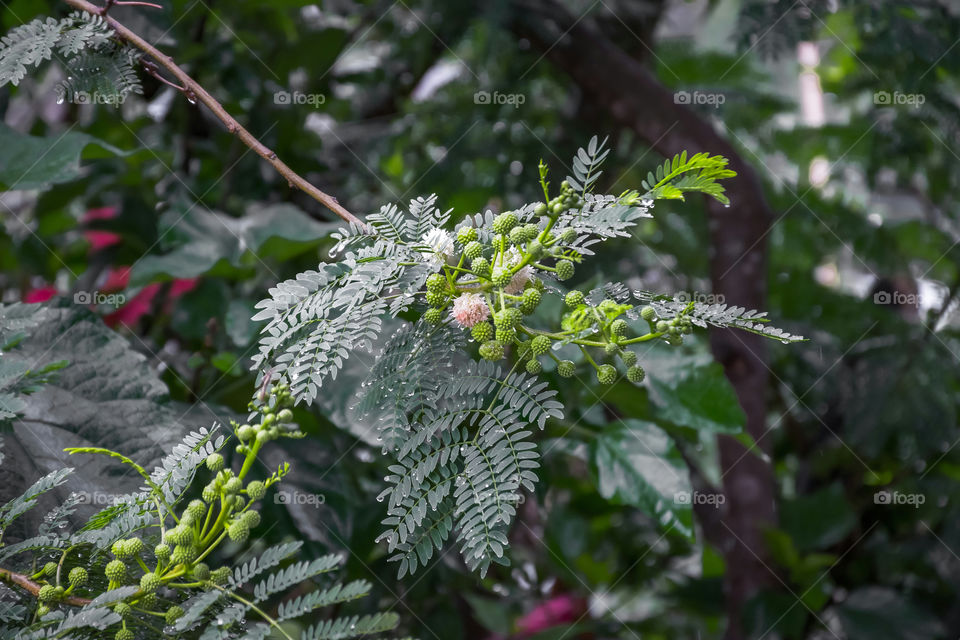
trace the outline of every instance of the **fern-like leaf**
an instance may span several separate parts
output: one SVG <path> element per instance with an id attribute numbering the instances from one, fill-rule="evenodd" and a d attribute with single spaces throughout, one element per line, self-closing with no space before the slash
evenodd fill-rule
<path id="1" fill-rule="evenodd" d="M 728 160 L 721 156 L 712 156 L 705 152 L 698 153 L 689 158 L 686 152 L 682 152 L 656 169 L 656 173 L 650 172 L 642 184 L 647 191 L 643 198 L 655 199 L 684 199 L 685 192 L 699 192 L 711 196 L 723 204 L 729 204 L 729 200 L 724 193 L 724 188 L 719 180 L 736 176 L 736 172 L 727 168 Z"/>

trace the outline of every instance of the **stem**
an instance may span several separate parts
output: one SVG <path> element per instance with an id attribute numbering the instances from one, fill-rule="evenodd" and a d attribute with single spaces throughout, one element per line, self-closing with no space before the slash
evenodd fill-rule
<path id="1" fill-rule="evenodd" d="M 252 602 L 244 598 L 238 594 L 232 591 L 210 582 L 210 586 L 226 594 L 240 602 L 248 606 L 257 613 L 272 626 L 278 630 L 288 640 L 294 639 L 280 626 L 278 622 L 259 608 Z"/>
<path id="2" fill-rule="evenodd" d="M 242 142 L 272 165 L 288 182 L 290 186 L 298 188 L 323 205 L 346 222 L 366 228 L 365 224 L 341 205 L 336 198 L 320 190 L 290 168 L 277 157 L 276 153 L 267 147 L 248 131 L 224 109 L 222 105 L 175 63 L 172 58 L 164 54 L 131 30 L 109 15 L 104 15 L 103 9 L 85 0 L 64 0 L 70 6 L 95 16 L 102 16 L 104 20 L 117 35 L 142 51 L 177 78 L 188 94 L 194 96 L 211 110 L 216 117 L 224 123 L 228 131 L 238 137 Z"/>
<path id="3" fill-rule="evenodd" d="M 205 551 L 196 558 L 194 562 L 198 562 L 204 558 L 212 552 L 223 539 L 227 535 L 227 531 L 225 529 L 217 539 L 208 545 Z"/>

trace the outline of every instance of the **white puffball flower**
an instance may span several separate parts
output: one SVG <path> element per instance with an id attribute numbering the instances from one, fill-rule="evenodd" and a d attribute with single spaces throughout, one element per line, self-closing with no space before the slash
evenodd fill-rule
<path id="1" fill-rule="evenodd" d="M 453 256 L 454 248 L 454 239 L 450 233 L 442 229 L 437 228 L 433 228 L 421 238 L 421 243 L 431 248 L 434 258 L 437 262 L 442 264 L 447 262 Z"/>

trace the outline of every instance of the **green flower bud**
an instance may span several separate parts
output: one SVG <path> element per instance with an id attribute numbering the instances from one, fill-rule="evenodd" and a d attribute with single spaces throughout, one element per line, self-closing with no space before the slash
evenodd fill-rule
<path id="1" fill-rule="evenodd" d="M 473 260 L 481 257 L 483 250 L 483 245 L 476 241 L 472 241 L 467 244 L 464 249 L 464 254 L 468 260 Z"/>
<path id="2" fill-rule="evenodd" d="M 128 555 L 127 549 L 124 540 L 116 540 L 111 546 L 111 553 L 118 558 L 126 558 Z"/>
<path id="3" fill-rule="evenodd" d="M 520 246 L 522 245 L 528 240 L 524 227 L 518 226 L 513 228 L 510 232 L 509 237 L 511 243 Z"/>
<path id="4" fill-rule="evenodd" d="M 509 285 L 512 279 L 512 275 L 509 269 L 499 267 L 493 268 L 493 270 L 491 279 L 494 285 L 499 288 L 503 288 Z"/>
<path id="5" fill-rule="evenodd" d="M 173 625 L 178 619 L 184 615 L 184 611 L 181 607 L 177 605 L 172 605 L 168 610 L 165 615 L 165 621 L 167 625 Z"/>
<path id="6" fill-rule="evenodd" d="M 428 291 L 426 294 L 426 302 L 432 307 L 442 307 L 447 300 L 448 297 L 445 291 Z"/>
<path id="7" fill-rule="evenodd" d="M 439 292 L 443 292 L 447 287 L 447 282 L 443 275 L 435 273 L 426 278 L 426 285 L 427 291 L 436 293 Z"/>
<path id="8" fill-rule="evenodd" d="M 269 430 L 263 429 L 257 433 L 257 440 L 261 445 L 267 443 L 273 438 Z"/>
<path id="9" fill-rule="evenodd" d="M 288 423 L 293 421 L 293 414 L 291 410 L 287 408 L 279 410 L 277 417 L 278 421 L 284 423 Z"/>
<path id="10" fill-rule="evenodd" d="M 527 244 L 527 252 L 535 258 L 537 258 L 541 256 L 543 252 L 543 247 L 541 243 L 537 240 L 533 240 Z"/>
<path id="11" fill-rule="evenodd" d="M 643 368 L 639 366 L 630 366 L 627 371 L 627 376 L 629 381 L 635 384 L 641 383 L 645 378 L 645 372 Z"/>
<path id="12" fill-rule="evenodd" d="M 527 240 L 533 240 L 539 235 L 540 231 L 540 227 L 535 223 L 527 223 L 523 228 L 525 232 Z"/>
<path id="13" fill-rule="evenodd" d="M 490 265 L 488 260 L 482 257 L 478 257 L 471 260 L 471 270 L 479 276 L 487 276 L 490 272 Z"/>
<path id="14" fill-rule="evenodd" d="M 597 378 L 600 384 L 609 385 L 617 381 L 617 370 L 611 365 L 605 364 L 600 366 L 597 372 Z"/>
<path id="15" fill-rule="evenodd" d="M 50 561 L 52 562 L 47 562 L 44 566 L 42 571 L 43 575 L 48 576 L 52 576 L 56 573 L 57 567 L 57 563 Z"/>
<path id="16" fill-rule="evenodd" d="M 225 464 L 222 456 L 218 453 L 214 453 L 209 455 L 206 459 L 206 465 L 209 470 L 214 472 L 218 472 L 224 469 Z"/>
<path id="17" fill-rule="evenodd" d="M 255 437 L 256 433 L 254 429 L 249 424 L 245 424 L 240 427 L 238 431 L 238 437 L 242 442 L 246 442 L 250 440 Z"/>
<path id="18" fill-rule="evenodd" d="M 134 634 L 132 630 L 125 628 L 120 628 L 114 636 L 114 640 L 134 640 Z"/>
<path id="19" fill-rule="evenodd" d="M 534 214 L 538 216 L 542 216 L 546 215 L 547 211 L 547 204 L 540 202 L 542 203 L 538 203 L 534 209 Z"/>
<path id="20" fill-rule="evenodd" d="M 504 348 L 502 344 L 495 340 L 490 340 L 483 343 L 480 347 L 479 352 L 482 358 L 493 361 L 501 359 L 504 357 Z"/>
<path id="21" fill-rule="evenodd" d="M 37 607 L 36 612 L 38 618 L 42 618 L 50 613 L 50 609 L 47 605 L 41 605 Z"/>
<path id="22" fill-rule="evenodd" d="M 558 363 L 557 371 L 560 376 L 566 378 L 572 377 L 575 373 L 575 364 L 571 361 L 567 360 L 563 360 Z"/>
<path id="23" fill-rule="evenodd" d="M 120 602 L 115 604 L 113 608 L 114 612 L 118 614 L 122 618 L 126 618 L 130 616 L 132 611 L 131 607 L 128 603 L 124 602 Z"/>
<path id="24" fill-rule="evenodd" d="M 423 314 L 423 318 L 426 323 L 433 325 L 439 325 L 443 321 L 444 315 L 442 310 L 438 308 L 430 308 Z"/>
<path id="25" fill-rule="evenodd" d="M 115 560 L 108 562 L 105 568 L 105 575 L 110 581 L 117 582 L 122 582 L 126 576 L 127 568 L 125 564 L 120 560 Z"/>
<path id="26" fill-rule="evenodd" d="M 149 610 L 153 610 L 157 605 L 159 600 L 156 593 L 146 593 L 141 596 L 138 601 L 139 607 L 143 609 Z"/>
<path id="27" fill-rule="evenodd" d="M 158 560 L 165 561 L 170 558 L 171 552 L 170 546 L 164 543 L 161 543 L 155 546 L 154 553 L 155 556 Z"/>
<path id="28" fill-rule="evenodd" d="M 195 565 L 192 570 L 192 574 L 195 579 L 203 581 L 208 579 L 210 575 L 210 570 L 207 564 L 201 562 Z"/>
<path id="29" fill-rule="evenodd" d="M 577 307 L 584 303 L 585 296 L 581 291 L 577 290 L 572 290 L 566 294 L 565 299 L 565 303 L 568 307 L 573 308 Z"/>
<path id="30" fill-rule="evenodd" d="M 238 519 L 228 526 L 228 535 L 233 542 L 244 543 L 248 539 L 250 528 L 243 519 Z"/>
<path id="31" fill-rule="evenodd" d="M 670 327 L 669 323 L 661 320 L 656 323 L 656 332 L 663 333 L 669 331 Z"/>
<path id="32" fill-rule="evenodd" d="M 198 520 L 207 514 L 207 505 L 201 500 L 194 499 L 188 504 L 187 511 L 192 515 L 195 520 Z"/>
<path id="33" fill-rule="evenodd" d="M 252 481 L 246 486 L 246 491 L 251 500 L 257 500 L 262 499 L 265 494 L 266 489 L 264 483 L 260 481 Z"/>
<path id="34" fill-rule="evenodd" d="M 653 307 L 649 306 L 644 306 L 641 310 L 640 314 L 643 319 L 649 322 L 654 320 L 656 317 L 656 311 Z"/>
<path id="35" fill-rule="evenodd" d="M 49 604 L 57 602 L 59 598 L 55 587 L 51 585 L 44 585 L 39 589 L 38 598 L 42 603 Z"/>
<path id="36" fill-rule="evenodd" d="M 577 239 L 578 235 L 575 229 L 571 228 L 566 228 L 561 232 L 560 237 L 562 243 L 566 245 L 570 245 Z"/>
<path id="37" fill-rule="evenodd" d="M 557 201 L 551 208 L 551 210 L 554 215 L 558 215 L 562 213 L 565 208 L 563 204 Z"/>
<path id="38" fill-rule="evenodd" d="M 560 188 L 562 193 L 569 192 L 570 190 L 570 185 L 568 181 L 564 179 L 561 183 Z"/>
<path id="39" fill-rule="evenodd" d="M 221 567 L 210 572 L 210 579 L 214 584 L 223 585 L 227 583 L 230 577 L 231 572 L 229 567 Z"/>
<path id="40" fill-rule="evenodd" d="M 505 212 L 495 217 L 492 226 L 494 233 L 501 234 L 507 234 L 512 228 L 516 226 L 518 221 L 515 213 L 511 212 Z"/>
<path id="41" fill-rule="evenodd" d="M 196 548 L 192 545 L 179 545 L 175 546 L 171 557 L 171 564 L 175 565 L 182 564 L 188 564 L 194 561 L 198 554 Z"/>
<path id="42" fill-rule="evenodd" d="M 478 237 L 478 233 L 476 229 L 469 226 L 460 228 L 457 232 L 457 241 L 462 245 L 466 245 L 472 241 L 476 241 Z"/>
<path id="43" fill-rule="evenodd" d="M 622 337 L 626 335 L 628 330 L 628 324 L 625 320 L 621 319 L 616 319 L 610 326 L 611 331 L 617 336 Z"/>
<path id="44" fill-rule="evenodd" d="M 551 341 L 549 337 L 541 335 L 538 335 L 531 340 L 531 349 L 534 354 L 538 356 L 548 353 L 551 347 Z"/>
<path id="45" fill-rule="evenodd" d="M 243 488 L 243 484 L 241 480 L 236 477 L 231 478 L 225 483 L 223 488 L 225 493 L 232 494 L 236 494 Z"/>
<path id="46" fill-rule="evenodd" d="M 138 555 L 143 549 L 143 543 L 141 539 L 134 537 L 136 538 L 131 538 L 124 541 L 124 544 L 127 556 L 130 557 Z"/>
<path id="47" fill-rule="evenodd" d="M 166 535 L 166 540 L 176 545 L 188 545 L 194 543 L 195 534 L 194 529 L 181 523 L 169 530 Z"/>
<path id="48" fill-rule="evenodd" d="M 533 375 L 539 374 L 542 370 L 542 364 L 536 358 L 532 358 L 526 362 L 526 371 Z"/>
<path id="49" fill-rule="evenodd" d="M 628 350 L 624 350 L 620 355 L 621 359 L 626 366 L 630 367 L 636 364 L 638 358 L 636 353 L 632 351 Z"/>
<path id="50" fill-rule="evenodd" d="M 481 322 L 474 325 L 471 330 L 471 334 L 474 340 L 482 343 L 491 339 L 494 335 L 494 330 L 489 322 Z"/>
<path id="51" fill-rule="evenodd" d="M 83 567 L 74 567 L 69 573 L 68 580 L 71 585 L 78 587 L 85 585 L 88 579 L 88 571 Z"/>
<path id="52" fill-rule="evenodd" d="M 161 579 L 154 572 L 150 572 L 143 575 L 140 580 L 140 589 L 146 593 L 152 593 L 158 590 L 162 585 Z"/>
<path id="53" fill-rule="evenodd" d="M 495 339 L 499 342 L 505 345 L 513 343 L 517 335 L 516 328 L 505 326 L 496 330 Z"/>
<path id="54" fill-rule="evenodd" d="M 207 484 L 202 491 L 202 498 L 205 502 L 210 503 L 216 500 L 220 493 L 213 487 L 214 486 Z"/>
<path id="55" fill-rule="evenodd" d="M 568 260 L 562 260 L 556 264 L 556 275 L 559 280 L 563 281 L 572 278 L 575 272 L 574 264 Z"/>
<path id="56" fill-rule="evenodd" d="M 261 520 L 261 516 L 257 511 L 253 510 L 248 510 L 241 515 L 245 520 L 247 524 L 251 529 L 256 527 L 260 524 Z"/>
<path id="57" fill-rule="evenodd" d="M 541 301 L 542 295 L 540 291 L 535 288 L 531 288 L 525 290 L 519 307 L 523 313 L 530 314 L 534 312 Z"/>
<path id="58" fill-rule="evenodd" d="M 615 355 L 620 352 L 620 346 L 614 343 L 607 343 L 604 347 L 605 353 L 608 355 Z"/>

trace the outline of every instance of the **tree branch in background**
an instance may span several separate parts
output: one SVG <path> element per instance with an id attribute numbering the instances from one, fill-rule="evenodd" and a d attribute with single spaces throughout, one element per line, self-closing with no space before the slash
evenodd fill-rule
<path id="1" fill-rule="evenodd" d="M 618 123 L 634 132 L 660 154 L 669 158 L 685 150 L 691 153 L 706 151 L 727 157 L 739 177 L 729 182 L 727 192 L 733 206 L 727 208 L 715 202 L 707 202 L 711 243 L 710 270 L 714 293 L 723 296 L 726 303 L 751 308 L 764 308 L 766 297 L 766 235 L 772 216 L 757 175 L 728 141 L 716 133 L 712 125 L 687 107 L 675 103 L 674 96 L 639 59 L 630 56 L 596 28 L 591 19 L 574 17 L 563 5 L 553 0 L 515 0 L 508 27 L 521 37 L 527 38 L 555 65 L 579 85 L 585 97 L 603 109 Z M 770 465 L 729 436 L 720 438 L 720 454 L 726 500 L 721 531 L 708 534 L 709 539 L 722 538 L 721 550 L 726 558 L 727 640 L 742 638 L 741 611 L 746 601 L 775 580 L 767 566 L 763 530 L 777 521 L 773 473 Z M 753 335 L 734 335 L 730 330 L 712 330 L 711 349 L 733 385 L 747 417 L 746 431 L 756 440 L 764 444 L 766 395 L 768 376 L 762 339 Z"/>
<path id="2" fill-rule="evenodd" d="M 179 81 L 183 92 L 193 100 L 199 101 L 209 108 L 217 118 L 225 124 L 228 131 L 238 137 L 242 142 L 272 165 L 288 182 L 290 186 L 298 188 L 319 202 L 346 222 L 364 226 L 363 222 L 338 203 L 336 198 L 324 192 L 309 182 L 280 160 L 275 153 L 261 142 L 226 111 L 220 103 L 176 64 L 171 57 L 164 54 L 128 28 L 109 15 L 104 15 L 103 7 L 96 6 L 85 0 L 64 0 L 71 6 L 92 15 L 102 16 L 111 29 L 121 38 L 142 51 L 170 73 Z"/>

